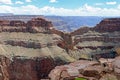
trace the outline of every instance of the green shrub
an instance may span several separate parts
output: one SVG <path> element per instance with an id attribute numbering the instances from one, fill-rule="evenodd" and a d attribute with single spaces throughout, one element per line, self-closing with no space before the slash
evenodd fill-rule
<path id="1" fill-rule="evenodd" d="M 85 78 L 75 78 L 75 80 L 88 80 Z"/>

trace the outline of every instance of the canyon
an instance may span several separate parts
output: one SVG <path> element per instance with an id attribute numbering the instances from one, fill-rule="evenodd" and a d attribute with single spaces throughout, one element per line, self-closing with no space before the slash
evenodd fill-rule
<path id="1" fill-rule="evenodd" d="M 66 79 L 65 77 L 69 78 L 78 76 L 80 77 L 84 77 L 86 78 L 91 77 L 96 78 L 93 80 L 103 80 L 99 78 L 101 78 L 101 74 L 99 74 L 98 73 L 98 69 L 97 68 L 94 74 L 93 72 L 94 75 L 90 75 L 86 74 L 91 68 L 91 70 L 95 67 L 102 69 L 100 73 L 105 72 L 103 66 L 98 62 L 96 62 L 102 58 L 114 58 L 114 60 L 111 64 L 118 67 L 111 67 L 109 68 L 115 69 L 119 67 L 119 64 L 117 64 L 120 58 L 116 57 L 119 56 L 119 52 L 115 51 L 120 47 L 120 19 L 118 18 L 108 18 L 103 20 L 98 24 L 94 27 L 83 27 L 70 33 L 64 32 L 58 30 L 53 26 L 52 22 L 41 16 L 42 17 L 33 18 L 30 20 L 25 21 L 20 19 L 18 20 L 8 19 L 4 20 L 0 20 L 0 80 L 38 80 L 42 79 L 61 80 L 73 80 L 71 79 Z M 67 71 L 74 75 L 64 76 L 64 74 L 63 73 L 64 78 L 60 78 L 59 74 L 54 75 L 57 69 L 59 72 L 69 70 Z M 119 74 L 120 73 L 116 71 L 112 72 L 112 70 L 110 73 L 106 72 L 106 74 L 116 76 L 111 73 L 117 73 L 118 76 Z M 82 68 L 82 72 L 83 73 L 79 74 L 78 69 L 81 70 L 81 65 L 85 66 L 87 66 Z M 71 72 L 72 69 L 76 70 L 74 71 L 76 72 Z M 75 67 L 79 65 L 79 68 Z M 86 68 L 90 66 L 90 69 Z M 94 76 L 97 72 L 97 76 Z M 53 79 L 53 78 L 57 76 L 57 78 Z M 67 73 L 66 71 L 65 74 Z"/>

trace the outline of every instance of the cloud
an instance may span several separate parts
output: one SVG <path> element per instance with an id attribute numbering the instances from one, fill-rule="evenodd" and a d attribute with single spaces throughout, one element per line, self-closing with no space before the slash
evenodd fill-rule
<path id="1" fill-rule="evenodd" d="M 95 3 L 95 5 L 99 6 L 105 4 L 103 3 Z"/>
<path id="2" fill-rule="evenodd" d="M 53 3 L 57 2 L 57 0 L 50 0 L 51 3 Z"/>
<path id="3" fill-rule="evenodd" d="M 24 3 L 20 1 L 16 1 L 15 4 L 24 4 Z"/>
<path id="4" fill-rule="evenodd" d="M 114 1 L 115 2 L 106 2 L 107 5 L 114 5 L 118 3 Z"/>
<path id="5" fill-rule="evenodd" d="M 10 0 L 0 0 L 0 4 L 12 4 L 12 1 Z"/>
<path id="6" fill-rule="evenodd" d="M 27 2 L 33 2 L 30 0 L 24 0 Z"/>
<path id="7" fill-rule="evenodd" d="M 10 13 L 19 14 L 34 15 L 53 15 L 68 16 L 119 16 L 120 14 L 120 4 L 118 7 L 114 8 L 106 8 L 94 7 L 87 4 L 85 4 L 85 5 L 76 9 L 72 9 L 58 8 L 53 7 L 49 6 L 45 6 L 41 8 L 37 7 L 33 5 L 29 5 L 17 7 L 13 7 L 9 5 L 2 5 L 0 6 L 1 12 L 2 13 Z"/>

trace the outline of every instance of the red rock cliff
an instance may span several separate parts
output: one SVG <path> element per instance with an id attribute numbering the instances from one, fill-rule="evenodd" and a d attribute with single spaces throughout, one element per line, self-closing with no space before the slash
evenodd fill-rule
<path id="1" fill-rule="evenodd" d="M 109 32 L 120 31 L 120 18 L 108 18 L 110 19 L 106 19 L 102 20 L 99 24 L 98 23 L 94 29 L 96 30 L 94 31 L 103 32 Z"/>
<path id="2" fill-rule="evenodd" d="M 40 58 L 28 59 L 24 59 L 24 57 L 19 57 L 21 56 L 15 57 L 14 56 L 12 61 L 6 57 L 2 56 L 0 56 L 0 75 L 1 73 L 0 78 L 0 80 L 39 80 L 40 78 L 44 78 L 48 76 L 49 73 L 55 66 L 53 59 L 48 57 Z"/>
<path id="3" fill-rule="evenodd" d="M 18 21 L 13 20 L 15 21 L 11 20 L 13 21 L 4 20 L 0 20 L 0 31 L 3 32 L 39 32 L 37 33 L 42 32 L 49 32 L 52 27 L 53 29 L 53 26 L 51 22 L 49 21 L 44 20 L 46 19 L 40 18 L 33 18 L 33 19 L 29 21 L 26 23 L 24 21 L 16 20 Z"/>

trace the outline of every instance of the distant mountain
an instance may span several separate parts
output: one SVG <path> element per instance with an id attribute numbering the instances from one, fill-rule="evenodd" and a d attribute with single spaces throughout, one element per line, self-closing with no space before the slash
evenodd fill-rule
<path id="1" fill-rule="evenodd" d="M 106 17 L 91 16 L 45 16 L 47 19 L 53 22 L 54 27 L 58 29 L 59 30 L 63 31 L 70 32 L 79 28 L 83 26 L 86 26 L 93 27 L 97 24 Z"/>
<path id="2" fill-rule="evenodd" d="M 11 16 L 15 14 L 12 13 L 0 13 L 0 16 Z"/>
<path id="3" fill-rule="evenodd" d="M 26 22 L 32 19 L 32 18 L 36 18 L 40 17 L 43 18 L 45 16 L 39 15 L 8 15 L 4 16 L 0 16 L 0 20 L 20 20 Z"/>

